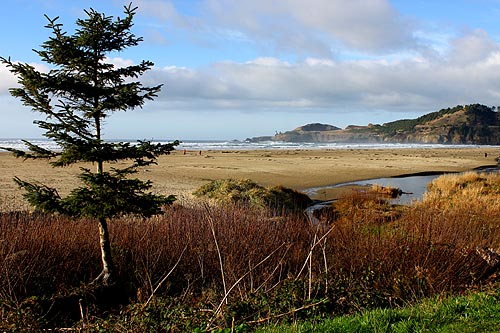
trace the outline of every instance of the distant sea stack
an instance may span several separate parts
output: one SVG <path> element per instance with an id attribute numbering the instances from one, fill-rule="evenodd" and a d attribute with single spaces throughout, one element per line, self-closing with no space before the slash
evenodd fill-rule
<path id="1" fill-rule="evenodd" d="M 246 142 L 278 141 L 283 142 L 337 143 L 399 143 L 456 144 L 500 145 L 500 116 L 497 108 L 476 104 L 463 106 L 459 105 L 455 107 L 444 109 L 424 115 L 415 119 L 404 119 L 379 125 L 370 124 L 366 126 L 350 125 L 343 129 L 329 124 L 311 123 L 283 133 L 277 133 L 273 136 L 267 136 L 248 138 Z"/>

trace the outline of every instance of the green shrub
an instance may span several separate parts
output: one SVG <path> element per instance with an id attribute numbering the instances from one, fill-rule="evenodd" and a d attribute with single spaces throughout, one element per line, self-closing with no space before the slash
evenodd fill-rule
<path id="1" fill-rule="evenodd" d="M 202 186 L 193 193 L 197 196 L 209 198 L 221 203 L 247 203 L 254 207 L 293 210 L 304 209 L 313 202 L 307 195 L 292 189 L 281 186 L 269 187 L 264 187 L 249 179 L 238 180 L 232 179 L 221 179 L 212 181 Z"/>

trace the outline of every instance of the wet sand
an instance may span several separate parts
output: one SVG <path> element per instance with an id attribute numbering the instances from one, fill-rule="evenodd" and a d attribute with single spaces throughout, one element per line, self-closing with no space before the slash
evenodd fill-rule
<path id="1" fill-rule="evenodd" d="M 205 151 L 189 151 L 185 154 L 181 151 L 175 151 L 171 155 L 159 157 L 158 164 L 139 171 L 138 178 L 153 180 L 154 184 L 154 191 L 165 194 L 175 194 L 182 198 L 189 198 L 192 192 L 205 182 L 216 179 L 229 178 L 241 179 L 249 178 L 263 185 L 282 185 L 299 190 L 365 179 L 396 176 L 429 171 L 444 172 L 464 171 L 487 165 L 496 165 L 495 157 L 500 153 L 500 148 L 483 147 L 483 148 L 383 149 L 308 150 Z M 25 180 L 35 180 L 57 188 L 62 196 L 79 183 L 76 177 L 81 166 L 94 168 L 90 165 L 75 165 L 63 168 L 52 168 L 46 161 L 17 159 L 8 153 L 0 153 L 0 199 L 3 205 L 17 203 L 21 198 L 21 192 L 11 180 L 15 176 Z M 324 193 L 319 193 L 322 198 L 326 197 Z"/>

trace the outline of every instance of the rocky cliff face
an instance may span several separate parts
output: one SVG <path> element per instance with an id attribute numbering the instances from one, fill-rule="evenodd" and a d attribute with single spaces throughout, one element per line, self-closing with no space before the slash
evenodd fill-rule
<path id="1" fill-rule="evenodd" d="M 250 141 L 282 141 L 286 142 L 355 143 L 375 143 L 379 142 L 396 143 L 429 143 L 452 144 L 488 144 L 495 145 L 500 144 L 500 117 L 497 111 L 483 105 L 476 104 L 464 106 L 458 106 L 427 114 L 416 119 L 406 119 L 379 125 L 358 126 L 352 125 L 342 129 L 331 125 L 314 123 L 299 127 L 293 130 L 271 136 L 246 139 Z"/>

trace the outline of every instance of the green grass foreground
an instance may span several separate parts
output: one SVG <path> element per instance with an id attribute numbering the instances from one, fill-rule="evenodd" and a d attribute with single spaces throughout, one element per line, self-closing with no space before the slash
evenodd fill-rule
<path id="1" fill-rule="evenodd" d="M 300 211 L 255 207 L 245 203 L 186 202 L 167 208 L 164 215 L 147 218 L 124 216 L 111 221 L 110 230 L 119 283 L 108 288 L 92 283 L 101 270 L 96 224 L 86 219 L 73 220 L 60 215 L 10 211 L 0 214 L 0 331 L 25 332 L 60 329 L 77 332 L 241 332 L 265 329 L 273 331 L 406 332 L 440 331 L 445 332 L 493 332 L 498 329 L 498 277 L 500 265 L 500 175 L 468 173 L 460 176 L 442 176 L 432 183 L 423 201 L 404 207 L 392 205 L 378 194 L 354 192 L 338 201 L 330 208 L 315 214 L 320 223 L 313 223 Z"/>
<path id="2" fill-rule="evenodd" d="M 443 299 L 434 298 L 425 300 L 415 305 L 398 309 L 379 309 L 367 311 L 358 314 L 314 321 L 308 320 L 294 324 L 273 326 L 273 325 L 256 330 L 256 332 L 276 333 L 283 332 L 320 332 L 343 333 L 383 332 L 406 333 L 430 332 L 465 333 L 487 333 L 500 332 L 500 295 L 498 291 L 478 292 L 467 296 L 451 297 Z"/>

